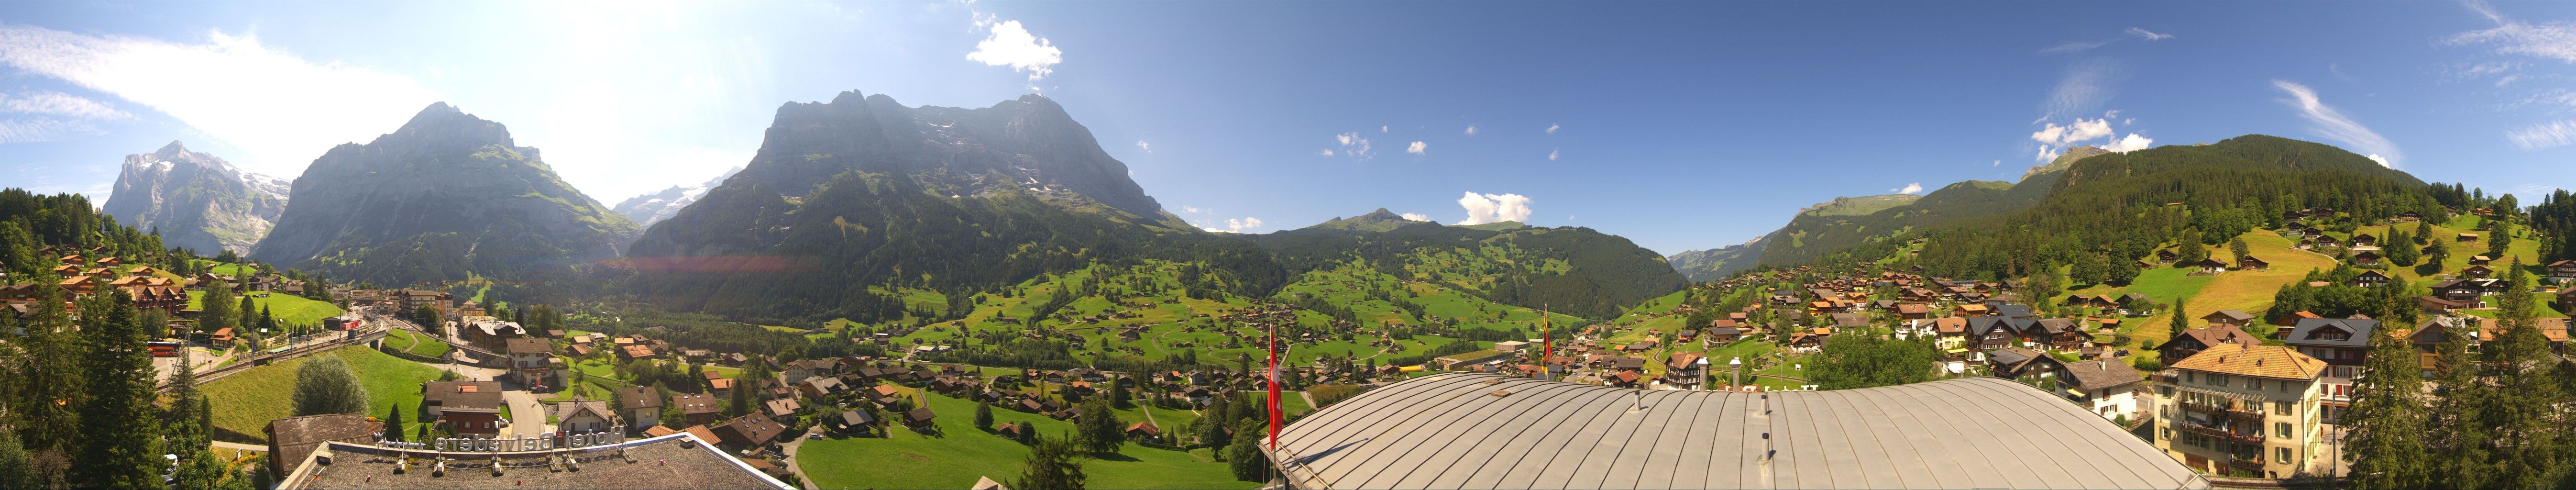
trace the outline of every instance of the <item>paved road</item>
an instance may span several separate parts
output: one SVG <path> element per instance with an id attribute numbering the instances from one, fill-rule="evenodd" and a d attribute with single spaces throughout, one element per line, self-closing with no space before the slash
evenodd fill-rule
<path id="1" fill-rule="evenodd" d="M 505 437 L 540 436 L 552 431 L 546 422 L 546 416 L 543 405 L 538 402 L 538 397 L 531 392 L 523 390 L 504 391 L 504 401 L 511 407 L 511 424 L 503 433 Z"/>
<path id="2" fill-rule="evenodd" d="M 802 443 L 806 441 L 804 434 L 820 432 L 823 430 L 821 425 L 817 425 L 806 432 L 794 435 L 794 439 L 781 445 L 781 455 L 785 456 L 786 467 L 798 482 L 793 482 L 804 488 L 812 488 L 816 486 L 804 473 L 796 457 L 801 447 Z"/>

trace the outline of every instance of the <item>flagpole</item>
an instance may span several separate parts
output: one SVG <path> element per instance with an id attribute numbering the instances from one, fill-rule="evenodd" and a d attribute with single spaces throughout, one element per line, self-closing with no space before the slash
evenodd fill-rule
<path id="1" fill-rule="evenodd" d="M 1279 338 L 1276 321 L 1270 325 L 1270 367 L 1269 376 L 1270 385 L 1267 403 L 1270 411 L 1268 445 L 1275 452 L 1277 439 L 1284 418 L 1281 409 L 1281 375 L 1279 361 Z"/>
<path id="2" fill-rule="evenodd" d="M 1540 312 L 1543 337 L 1543 347 L 1539 358 L 1541 371 L 1540 380 L 1554 380 L 1550 360 L 1552 356 L 1552 330 L 1546 310 L 1548 305 L 1543 303 Z"/>

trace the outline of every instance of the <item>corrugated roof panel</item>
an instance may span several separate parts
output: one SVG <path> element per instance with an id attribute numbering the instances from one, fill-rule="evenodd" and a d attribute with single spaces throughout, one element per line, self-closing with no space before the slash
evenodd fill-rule
<path id="1" fill-rule="evenodd" d="M 1826 392 L 1743 393 L 1633 390 L 1460 373 L 1435 375 L 1388 385 L 1318 411 L 1288 428 L 1277 453 L 1292 485 L 1302 488 L 2058 488 L 2208 488 L 2208 483 L 2160 452 L 2086 411 L 2033 388 L 1995 378 L 1970 378 L 1892 387 Z M 1766 464 L 1765 447 L 1779 450 Z M 1512 396 L 1490 396 L 1496 389 L 1509 390 Z M 1646 409 L 1631 412 L 1641 397 Z"/>

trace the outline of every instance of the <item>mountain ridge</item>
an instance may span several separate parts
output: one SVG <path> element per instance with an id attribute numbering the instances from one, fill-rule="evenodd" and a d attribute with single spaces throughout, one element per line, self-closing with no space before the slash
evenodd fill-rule
<path id="1" fill-rule="evenodd" d="M 270 230 L 288 202 L 291 181 L 243 171 L 216 156 L 187 150 L 182 141 L 174 141 L 151 153 L 126 155 L 112 192 L 100 211 L 142 230 L 160 230 L 166 245 L 202 250 L 227 250 L 239 253 L 250 253 Z"/>

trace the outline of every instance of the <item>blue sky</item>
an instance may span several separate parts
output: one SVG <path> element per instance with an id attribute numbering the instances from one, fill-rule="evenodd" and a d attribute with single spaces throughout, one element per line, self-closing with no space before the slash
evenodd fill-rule
<path id="1" fill-rule="evenodd" d="M 1665 253 L 1739 243 L 1777 228 L 1798 208 L 1835 197 L 1933 189 L 1962 179 L 2009 180 L 2064 145 L 2183 145 L 2256 132 L 2319 141 L 2378 156 L 2425 179 L 2527 193 L 2576 182 L 2576 3 L 1976 3 L 1102 2 L 986 3 L 1 3 L 0 15 L 0 185 L 105 195 L 123 157 L 178 139 L 254 171 L 291 178 L 332 144 L 370 140 L 434 100 L 504 123 L 575 185 L 607 204 L 671 185 L 700 182 L 748 160 L 777 105 L 853 90 L 887 94 L 909 105 L 981 107 L 1036 91 L 1058 100 L 1172 212 L 1204 227 L 1268 233 L 1383 207 L 1444 222 L 1517 218 L 1541 226 L 1590 226 Z"/>

